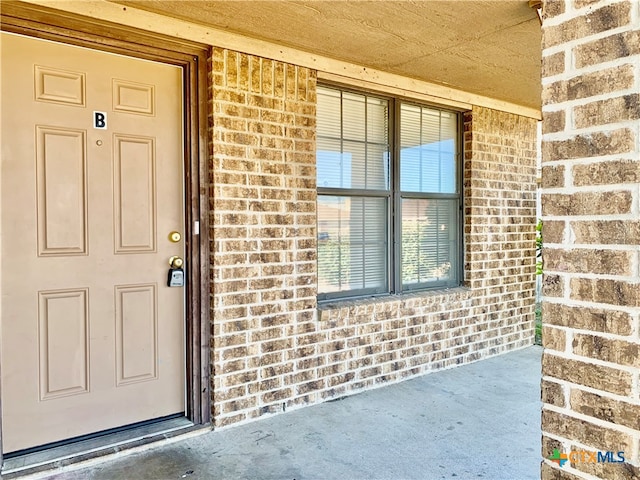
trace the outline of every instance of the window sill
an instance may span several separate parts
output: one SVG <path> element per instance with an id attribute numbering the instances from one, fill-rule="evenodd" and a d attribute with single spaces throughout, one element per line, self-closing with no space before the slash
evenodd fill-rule
<path id="1" fill-rule="evenodd" d="M 319 313 L 340 309 L 369 305 L 374 305 L 398 302 L 404 303 L 408 306 L 416 306 L 420 304 L 425 304 L 445 302 L 457 300 L 465 300 L 471 297 L 472 291 L 470 288 L 461 286 L 447 288 L 391 294 L 344 299 L 335 299 L 322 301 L 318 302 L 318 309 Z"/>

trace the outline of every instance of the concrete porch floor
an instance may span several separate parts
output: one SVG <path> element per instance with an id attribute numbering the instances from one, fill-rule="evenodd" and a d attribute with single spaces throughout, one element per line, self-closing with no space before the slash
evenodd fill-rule
<path id="1" fill-rule="evenodd" d="M 540 454 L 540 364 L 541 348 L 534 346 L 464 366 L 427 375 L 334 401 L 270 417 L 247 424 L 204 434 L 144 451 L 120 456 L 87 468 L 59 472 L 47 478 L 63 480 L 142 479 L 296 479 L 465 479 L 518 480 L 539 478 Z"/>

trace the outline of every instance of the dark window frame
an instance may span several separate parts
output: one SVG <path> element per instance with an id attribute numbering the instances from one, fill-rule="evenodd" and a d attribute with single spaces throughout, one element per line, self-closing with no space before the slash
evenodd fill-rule
<path id="1" fill-rule="evenodd" d="M 317 298 L 320 303 L 404 294 L 425 291 L 431 291 L 458 287 L 463 284 L 464 276 L 464 193 L 463 189 L 464 161 L 464 127 L 462 111 L 400 95 L 390 95 L 382 92 L 330 82 L 318 83 L 318 87 L 382 99 L 388 101 L 389 176 L 389 190 L 376 190 L 324 187 L 317 186 L 317 195 L 340 196 L 363 198 L 387 198 L 387 222 L 386 287 L 383 292 L 370 289 L 350 290 L 346 291 L 318 293 Z M 401 124 L 400 119 L 402 104 L 428 108 L 456 115 L 455 185 L 457 193 L 433 193 L 403 192 L 400 188 L 400 153 L 401 149 L 400 132 Z M 438 282 L 422 283 L 402 286 L 402 219 L 399 213 L 402 200 L 407 198 L 426 199 L 449 199 L 456 200 L 456 218 L 450 223 L 456 227 L 456 253 L 457 265 L 453 268 L 451 280 Z"/>

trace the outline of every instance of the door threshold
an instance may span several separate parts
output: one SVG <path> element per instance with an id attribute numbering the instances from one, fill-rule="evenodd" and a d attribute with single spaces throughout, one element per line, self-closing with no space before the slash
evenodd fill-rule
<path id="1" fill-rule="evenodd" d="M 129 450 L 176 437 L 200 430 L 204 433 L 212 428 L 206 425 L 196 425 L 185 417 L 180 417 L 163 420 L 109 433 L 92 438 L 82 439 L 42 450 L 20 454 L 4 459 L 0 476 L 4 479 L 10 479 L 55 470 L 75 464 L 117 454 Z"/>

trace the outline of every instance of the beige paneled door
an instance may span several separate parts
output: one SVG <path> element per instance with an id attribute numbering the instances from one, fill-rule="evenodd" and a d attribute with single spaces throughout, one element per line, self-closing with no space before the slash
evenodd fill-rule
<path id="1" fill-rule="evenodd" d="M 185 411 L 184 287 L 166 287 L 170 257 L 184 254 L 184 241 L 169 238 L 170 232 L 183 232 L 184 215 L 183 180 L 182 70 L 177 67 L 4 33 L 1 37 L 2 70 L 1 227 L 1 374 L 2 440 L 4 452 L 11 452 Z"/>

